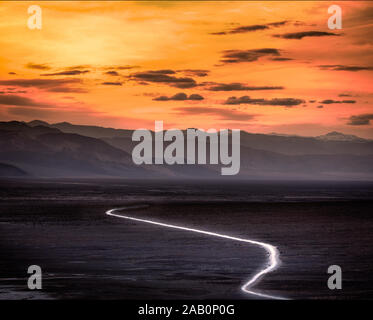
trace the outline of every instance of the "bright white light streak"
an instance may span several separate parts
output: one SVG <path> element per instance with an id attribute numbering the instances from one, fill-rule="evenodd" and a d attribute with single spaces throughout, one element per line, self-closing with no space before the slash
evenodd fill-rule
<path id="1" fill-rule="evenodd" d="M 264 275 L 273 271 L 279 267 L 280 263 L 279 257 L 279 253 L 276 247 L 272 245 L 262 242 L 248 239 L 240 238 L 212 232 L 191 228 L 183 227 L 181 226 L 163 223 L 150 220 L 132 217 L 131 216 L 115 214 L 116 211 L 140 208 L 144 206 L 133 206 L 131 207 L 117 208 L 106 211 L 107 215 L 129 220 L 175 229 L 197 233 L 231 240 L 241 242 L 247 243 L 259 246 L 265 249 L 269 256 L 268 258 L 268 262 L 263 269 L 262 269 L 246 282 L 241 288 L 243 292 L 264 298 L 286 300 L 287 298 L 265 294 L 258 292 L 254 291 L 251 289 Z"/>

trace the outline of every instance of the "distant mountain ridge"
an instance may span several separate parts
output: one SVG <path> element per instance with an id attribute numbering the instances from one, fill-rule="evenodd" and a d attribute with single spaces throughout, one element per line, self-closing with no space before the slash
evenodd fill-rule
<path id="1" fill-rule="evenodd" d="M 133 131 L 131 130 L 108 128 L 98 126 L 80 125 L 74 125 L 70 123 L 66 122 L 62 122 L 58 123 L 50 124 L 44 121 L 39 120 L 35 120 L 27 123 L 28 125 L 33 127 L 36 126 L 45 126 L 59 129 L 63 132 L 68 133 L 74 133 L 83 135 L 95 138 L 102 138 L 125 137 L 131 137 Z"/>
<path id="2" fill-rule="evenodd" d="M 29 123 L 13 121 L 0 123 L 0 163 L 17 168 L 29 176 L 40 177 L 112 177 L 138 179 L 158 178 L 167 179 L 210 179 L 222 178 L 220 171 L 222 165 L 135 165 L 132 160 L 132 149 L 138 143 L 131 140 L 133 130 L 127 130 L 75 125 L 66 123 L 50 124 L 37 120 Z M 241 131 L 241 170 L 237 176 L 227 177 L 231 179 L 316 179 L 373 180 L 373 141 L 362 139 L 333 140 L 340 133 L 332 133 L 328 138 L 254 134 Z"/>
<path id="3" fill-rule="evenodd" d="M 33 176 L 112 176 L 119 175 L 135 177 L 137 173 L 146 170 L 138 167 L 134 168 L 131 155 L 124 151 L 115 148 L 101 140 L 75 134 L 64 133 L 57 129 L 38 125 L 31 127 L 24 123 L 12 121 L 14 122 L 0 122 L 0 161 L 21 168 Z"/>
<path id="4" fill-rule="evenodd" d="M 15 166 L 7 164 L 1 163 L 0 164 L 0 177 L 23 177 L 28 176 L 27 172 Z"/>
<path id="5" fill-rule="evenodd" d="M 347 135 L 339 132 L 333 131 L 334 132 L 330 132 L 324 135 L 317 136 L 316 138 L 321 140 L 336 141 L 349 141 L 362 142 L 369 141 L 368 139 L 364 139 L 359 137 L 355 135 Z"/>
<path id="6" fill-rule="evenodd" d="M 369 140 L 350 135 L 345 135 L 341 133 L 332 132 L 323 136 L 313 137 L 306 137 L 291 135 L 249 133 L 245 131 L 241 131 L 241 145 L 255 149 L 279 153 L 287 155 L 324 155 L 341 154 L 364 155 L 373 154 L 373 140 Z M 115 147 L 131 153 L 134 145 L 131 138 L 133 130 L 106 128 L 96 126 L 74 125 L 63 121 L 62 123 L 48 124 L 49 127 L 56 128 L 66 133 L 74 133 L 101 139 Z M 28 123 L 28 125 L 40 124 L 42 121 L 36 120 Z"/>

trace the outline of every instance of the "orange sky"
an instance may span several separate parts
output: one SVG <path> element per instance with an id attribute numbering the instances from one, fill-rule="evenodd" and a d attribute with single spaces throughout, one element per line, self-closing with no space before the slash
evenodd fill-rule
<path id="1" fill-rule="evenodd" d="M 165 127 L 236 128 L 252 132 L 273 132 L 304 135 L 319 135 L 335 130 L 373 138 L 373 39 L 373 2 L 312 2 L 308 1 L 240 2 L 57 2 L 0 2 L 0 120 L 28 120 L 39 119 L 52 122 L 68 121 L 73 123 L 101 125 L 122 128 L 154 127 L 154 120 L 164 120 Z M 42 30 L 29 30 L 27 26 L 27 7 L 32 4 L 39 4 L 43 11 Z M 328 30 L 328 6 L 339 3 L 343 12 L 343 30 Z"/>

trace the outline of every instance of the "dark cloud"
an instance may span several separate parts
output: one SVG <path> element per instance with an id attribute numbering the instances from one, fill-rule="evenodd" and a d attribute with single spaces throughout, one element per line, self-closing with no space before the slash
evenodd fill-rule
<path id="1" fill-rule="evenodd" d="M 75 75 L 79 75 L 91 72 L 88 70 L 83 70 L 75 69 L 73 70 L 67 70 L 59 72 L 54 73 L 42 74 L 40 75 L 43 76 L 58 76 L 62 75 L 66 76 Z"/>
<path id="2" fill-rule="evenodd" d="M 18 79 L 4 80 L 0 80 L 0 85 L 14 86 L 21 87 L 30 87 L 47 88 L 59 86 L 63 85 L 81 83 L 80 79 L 41 79 L 38 78 L 34 79 Z"/>
<path id="3" fill-rule="evenodd" d="M 266 24 L 250 25 L 244 26 L 240 26 L 227 31 L 218 32 L 210 33 L 212 35 L 217 35 L 236 34 L 243 33 L 252 32 L 269 29 L 272 27 L 278 27 L 286 24 L 288 22 L 286 21 L 280 21 L 282 22 L 277 22 Z"/>
<path id="4" fill-rule="evenodd" d="M 252 120 L 256 115 L 246 113 L 234 110 L 229 110 L 221 108 L 207 107 L 180 107 L 182 108 L 178 108 L 174 109 L 176 110 L 183 114 L 195 115 L 206 114 L 214 115 L 219 116 L 220 119 L 227 120 L 237 120 L 239 121 Z"/>
<path id="5" fill-rule="evenodd" d="M 276 57 L 271 59 L 273 61 L 290 61 L 295 59 L 283 57 Z"/>
<path id="6" fill-rule="evenodd" d="M 357 102 L 354 100 L 338 100 L 326 99 L 328 100 L 324 100 L 319 103 L 328 104 L 342 104 L 340 103 L 353 104 Z"/>
<path id="7" fill-rule="evenodd" d="M 114 76 L 119 76 L 120 74 L 116 71 L 108 71 L 104 73 L 107 75 Z"/>
<path id="8" fill-rule="evenodd" d="M 284 98 L 262 99 L 264 98 L 259 99 L 255 99 L 251 98 L 248 96 L 236 97 L 232 96 L 227 99 L 224 103 L 224 104 L 229 105 L 250 104 L 255 105 L 261 105 L 282 106 L 292 107 L 291 106 L 299 105 L 305 102 L 304 100 L 291 98 Z"/>
<path id="9" fill-rule="evenodd" d="M 163 69 L 159 70 L 151 70 L 145 71 L 146 73 L 155 74 L 161 74 L 165 75 L 176 74 L 176 71 L 169 69 Z"/>
<path id="10" fill-rule="evenodd" d="M 305 37 L 313 37 L 332 36 L 340 36 L 340 34 L 333 33 L 329 32 L 317 31 L 305 31 L 301 32 L 289 33 L 281 34 L 277 34 L 273 35 L 274 37 L 288 39 L 301 39 Z"/>
<path id="11" fill-rule="evenodd" d="M 352 97 L 352 95 L 348 94 L 342 94 L 344 93 L 337 95 L 340 97 Z"/>
<path id="12" fill-rule="evenodd" d="M 13 106 L 21 106 L 40 107 L 52 107 L 49 105 L 44 103 L 40 103 L 33 100 L 29 98 L 17 95 L 10 94 L 8 95 L 0 95 L 0 105 Z"/>
<path id="13" fill-rule="evenodd" d="M 30 69 L 45 70 L 50 70 L 51 68 L 51 67 L 45 64 L 40 64 L 28 63 L 25 67 Z"/>
<path id="14" fill-rule="evenodd" d="M 87 90 L 82 88 L 70 87 L 55 87 L 47 90 L 47 91 L 51 92 L 62 93 L 85 93 L 90 92 Z"/>
<path id="15" fill-rule="evenodd" d="M 16 75 L 16 73 L 14 72 L 8 72 L 9 75 Z"/>
<path id="16" fill-rule="evenodd" d="M 204 98 L 204 97 L 198 94 L 192 94 L 189 96 L 189 100 L 203 100 Z"/>
<path id="17" fill-rule="evenodd" d="M 227 50 L 223 51 L 223 57 L 220 61 L 224 63 L 230 63 L 251 62 L 256 61 L 260 58 L 266 56 L 280 56 L 280 53 L 278 49 L 270 48 L 261 48 L 263 49 L 243 50 Z"/>
<path id="18" fill-rule="evenodd" d="M 117 66 L 109 67 L 109 69 L 124 70 L 129 70 L 137 68 L 140 68 L 140 66 L 125 65 L 126 66 Z"/>
<path id="19" fill-rule="evenodd" d="M 317 105 L 317 108 L 321 108 L 320 109 L 325 107 L 323 105 L 319 105 L 318 107 Z"/>
<path id="20" fill-rule="evenodd" d="M 373 70 L 373 67 L 365 66 L 357 66 L 339 65 L 319 65 L 319 68 L 324 70 L 343 71 L 353 71 L 351 72 L 364 71 Z"/>
<path id="21" fill-rule="evenodd" d="M 24 91 L 0 91 L 0 94 L 13 94 L 17 93 L 18 94 L 23 94 L 28 92 Z"/>
<path id="22" fill-rule="evenodd" d="M 122 83 L 120 82 L 103 82 L 102 85 L 109 85 L 118 86 L 122 86 Z"/>
<path id="23" fill-rule="evenodd" d="M 181 70 L 178 72 L 182 72 L 188 76 L 193 76 L 204 77 L 208 75 L 209 71 L 210 70 L 198 69 L 187 69 L 185 70 Z"/>
<path id="24" fill-rule="evenodd" d="M 23 94 L 28 92 L 24 90 L 19 90 L 16 88 L 15 88 L 10 87 L 6 88 L 0 91 L 0 94 L 15 94 L 17 93 L 18 94 L 20 93 Z"/>
<path id="25" fill-rule="evenodd" d="M 159 101 L 169 101 L 171 100 L 176 101 L 195 100 L 202 100 L 204 99 L 201 95 L 197 94 L 192 94 L 188 96 L 187 94 L 183 93 L 178 93 L 171 97 L 163 96 L 157 97 L 152 100 Z"/>
<path id="26" fill-rule="evenodd" d="M 89 69 L 93 67 L 90 65 L 77 65 L 75 66 L 71 66 L 66 68 L 66 70 L 76 70 Z"/>
<path id="27" fill-rule="evenodd" d="M 147 71 L 134 73 L 129 76 L 130 79 L 135 80 L 139 82 L 145 82 L 145 83 L 149 82 L 166 84 L 173 87 L 182 88 L 190 88 L 198 86 L 196 82 L 193 78 L 187 77 L 177 77 L 172 75 L 175 74 L 175 71 L 166 69 L 166 70 Z"/>
<path id="28" fill-rule="evenodd" d="M 212 91 L 246 91 L 265 90 L 281 90 L 285 88 L 281 86 L 248 86 L 244 84 L 240 83 L 229 83 L 227 84 L 215 84 L 206 89 Z"/>
<path id="29" fill-rule="evenodd" d="M 369 122 L 373 120 L 373 114 L 362 114 L 358 115 L 354 115 L 350 117 L 348 122 L 346 123 L 349 125 L 368 125 L 371 123 Z"/>
<path id="30" fill-rule="evenodd" d="M 288 21 L 282 21 L 278 22 L 275 22 L 267 24 L 267 25 L 271 27 L 274 26 L 272 27 L 277 27 L 285 25 L 290 22 Z"/>
<path id="31" fill-rule="evenodd" d="M 34 87 L 45 90 L 53 92 L 82 92 L 83 89 L 70 87 L 70 85 L 75 85 L 81 83 L 81 79 L 41 79 L 38 78 L 34 79 L 18 79 L 4 80 L 0 80 L 0 85 L 3 85 L 17 87 Z"/>

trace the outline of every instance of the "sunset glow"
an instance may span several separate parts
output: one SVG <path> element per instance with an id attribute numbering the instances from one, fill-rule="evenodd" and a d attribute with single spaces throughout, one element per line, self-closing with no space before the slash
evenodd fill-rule
<path id="1" fill-rule="evenodd" d="M 29 1 L 10 2 L 2 1 L 0 7 L 0 116 L 2 120 L 18 120 L 27 121 L 39 119 L 51 122 L 67 122 L 134 129 L 141 128 L 153 128 L 155 120 L 163 120 L 165 128 L 228 128 L 265 133 L 272 132 L 303 135 L 320 135 L 334 130 L 373 139 L 373 39 L 373 4 L 369 2 L 274 1 L 270 2 L 241 1 L 237 2 L 174 2 L 31 2 L 42 7 L 42 30 L 30 30 L 27 26 Z M 343 26 L 341 30 L 328 30 L 328 6 L 338 3 L 343 13 Z"/>

